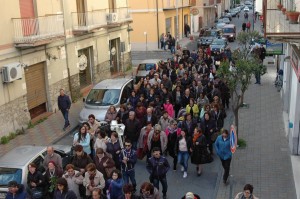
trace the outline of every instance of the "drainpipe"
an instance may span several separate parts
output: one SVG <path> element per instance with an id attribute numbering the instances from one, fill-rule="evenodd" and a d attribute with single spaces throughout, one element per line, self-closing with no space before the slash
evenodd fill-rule
<path id="1" fill-rule="evenodd" d="M 159 20 L 158 13 L 159 15 L 158 10 L 158 0 L 156 0 L 156 19 L 157 23 L 156 21 L 157 25 L 157 36 L 158 46 L 158 50 L 160 48 L 159 44 L 160 42 L 159 27 Z"/>
<path id="2" fill-rule="evenodd" d="M 65 19 L 64 3 L 64 0 L 61 0 L 61 6 L 63 17 L 63 21 L 64 37 L 64 45 L 66 56 L 66 62 L 68 77 L 68 81 L 70 93 L 71 98 L 72 100 L 73 95 L 71 83 L 70 72 L 68 57 L 67 43 L 66 38 L 67 40 L 66 36 L 67 38 L 66 34 Z"/>
<path id="3" fill-rule="evenodd" d="M 182 38 L 184 38 L 184 23 L 183 10 L 183 0 L 182 1 L 182 9 L 181 7 L 182 13 Z"/>

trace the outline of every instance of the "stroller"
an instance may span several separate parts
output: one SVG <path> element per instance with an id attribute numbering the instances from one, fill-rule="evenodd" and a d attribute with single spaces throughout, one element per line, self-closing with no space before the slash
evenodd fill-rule
<path id="1" fill-rule="evenodd" d="M 276 89 L 277 87 L 277 90 L 279 93 L 283 85 L 283 71 L 281 68 L 277 73 L 276 79 L 275 80 L 275 84 L 274 82 Z"/>

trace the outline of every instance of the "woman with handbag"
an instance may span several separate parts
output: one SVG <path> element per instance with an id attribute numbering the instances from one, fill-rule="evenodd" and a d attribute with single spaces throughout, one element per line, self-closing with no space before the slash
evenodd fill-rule
<path id="1" fill-rule="evenodd" d="M 111 172 L 115 169 L 116 169 L 114 160 L 106 153 L 104 151 L 102 148 L 98 148 L 96 151 L 96 155 L 94 159 L 94 160 L 97 170 L 101 172 L 106 180 L 110 178 L 111 176 Z"/>
<path id="2" fill-rule="evenodd" d="M 208 152 L 207 149 L 207 145 L 205 136 L 203 134 L 201 129 L 197 127 L 196 127 L 194 131 L 194 133 L 192 141 L 192 145 L 190 149 L 189 149 L 191 153 L 191 163 L 196 165 L 197 175 L 198 176 L 200 176 L 202 173 L 202 164 L 204 164 L 212 162 L 213 160 L 211 156 Z"/>
<path id="3" fill-rule="evenodd" d="M 39 199 L 43 198 L 43 194 L 44 178 L 41 172 L 37 170 L 37 167 L 35 163 L 30 163 L 28 166 L 28 172 L 29 170 L 27 177 L 27 192 L 31 197 L 33 199 Z"/>

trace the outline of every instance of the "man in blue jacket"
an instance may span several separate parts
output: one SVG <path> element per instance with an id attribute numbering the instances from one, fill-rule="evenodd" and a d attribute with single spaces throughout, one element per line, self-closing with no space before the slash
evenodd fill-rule
<path id="1" fill-rule="evenodd" d="M 24 187 L 21 183 L 20 185 L 15 181 L 10 181 L 8 184 L 8 192 L 5 199 L 26 199 L 27 195 L 24 189 Z"/>
<path id="2" fill-rule="evenodd" d="M 69 96 L 65 94 L 64 89 L 60 89 L 60 95 L 58 97 L 58 105 L 59 111 L 60 109 L 64 118 L 65 122 L 63 129 L 63 130 L 67 130 L 65 129 L 70 126 L 69 120 L 68 117 L 69 112 L 71 104 L 71 102 Z"/>
<path id="3" fill-rule="evenodd" d="M 232 157 L 232 153 L 230 149 L 230 139 L 228 130 L 224 129 L 222 132 L 222 135 L 219 135 L 216 140 L 215 142 L 215 146 L 218 157 L 219 156 L 222 163 L 223 169 L 224 167 L 223 183 L 226 184 L 229 175 L 231 159 Z"/>
<path id="4" fill-rule="evenodd" d="M 160 148 L 156 147 L 154 147 L 152 151 L 152 157 L 151 157 L 148 159 L 146 168 L 150 174 L 150 181 L 158 190 L 159 188 L 159 182 L 161 182 L 162 186 L 163 199 L 166 199 L 167 188 L 168 188 L 166 176 L 167 173 L 170 168 L 170 166 L 167 159 L 163 156 L 161 156 Z"/>

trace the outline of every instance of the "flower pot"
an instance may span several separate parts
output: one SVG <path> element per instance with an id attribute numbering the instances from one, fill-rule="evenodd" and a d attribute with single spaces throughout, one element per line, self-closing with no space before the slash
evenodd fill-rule
<path id="1" fill-rule="evenodd" d="M 286 12 L 289 14 L 287 14 L 289 19 L 289 23 L 292 24 L 298 24 L 298 20 L 300 13 L 300 12 Z"/>
<path id="2" fill-rule="evenodd" d="M 286 8 L 282 7 L 281 10 L 284 15 L 286 11 Z"/>
<path id="3" fill-rule="evenodd" d="M 278 10 L 281 10 L 283 6 L 282 4 L 278 4 L 277 6 Z"/>

